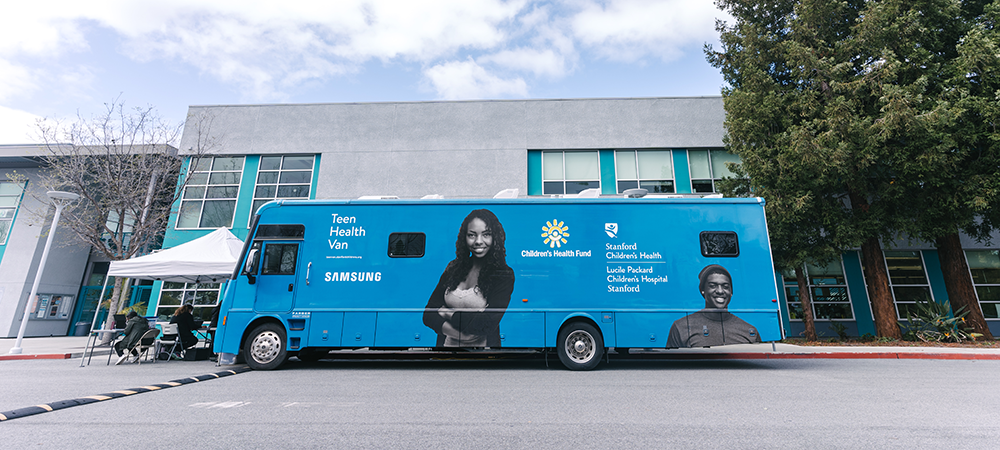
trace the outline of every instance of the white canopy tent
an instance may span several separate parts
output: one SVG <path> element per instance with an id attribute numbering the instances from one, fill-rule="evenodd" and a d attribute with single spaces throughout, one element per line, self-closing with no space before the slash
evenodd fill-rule
<path id="1" fill-rule="evenodd" d="M 243 245 L 242 241 L 225 228 L 219 228 L 211 233 L 194 240 L 144 256 L 118 261 L 111 262 L 107 277 L 123 277 L 164 281 L 193 283 L 200 282 L 219 282 L 228 279 L 232 274 Z"/>
<path id="2" fill-rule="evenodd" d="M 219 282 L 228 280 L 232 274 L 242 250 L 243 242 L 225 228 L 219 228 L 209 234 L 197 239 L 147 255 L 120 261 L 112 261 L 99 298 L 103 298 L 108 279 L 112 277 L 122 277 L 163 281 L 192 283 L 203 282 Z M 95 330 L 97 315 L 96 310 L 91 330 Z"/>

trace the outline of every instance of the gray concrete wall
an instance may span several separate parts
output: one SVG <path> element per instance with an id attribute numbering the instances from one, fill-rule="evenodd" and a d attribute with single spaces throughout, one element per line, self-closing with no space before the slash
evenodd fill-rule
<path id="1" fill-rule="evenodd" d="M 199 117 L 210 117 L 211 127 L 206 135 L 213 154 L 322 154 L 316 198 L 350 198 L 366 195 L 397 195 L 406 198 L 438 193 L 449 197 L 490 196 L 505 188 L 519 188 L 523 195 L 527 190 L 527 150 L 562 149 L 669 148 L 722 147 L 724 111 L 721 97 L 681 98 L 591 99 L 281 105 L 191 106 L 180 148 L 183 155 L 197 150 L 198 140 Z"/>
<path id="2" fill-rule="evenodd" d="M 28 190 L 23 199 L 12 227 L 6 249 L 0 262 L 0 337 L 16 337 L 44 247 L 55 209 L 49 206 L 45 218 L 37 216 L 30 211 L 46 211 L 45 192 L 36 181 L 39 169 L 21 168 L 17 172 L 29 177 Z M 71 232 L 63 226 L 57 229 L 39 287 L 38 293 L 69 295 L 76 299 L 89 254 L 89 246 L 73 244 Z M 68 318 L 61 320 L 30 320 L 26 329 L 25 336 L 65 335 L 72 317 L 72 307 Z"/>

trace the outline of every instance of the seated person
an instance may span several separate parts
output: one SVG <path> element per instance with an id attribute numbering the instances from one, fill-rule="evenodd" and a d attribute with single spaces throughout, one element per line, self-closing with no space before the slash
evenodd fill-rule
<path id="1" fill-rule="evenodd" d="M 181 345 L 185 350 L 194 346 L 198 343 L 199 339 L 195 336 L 194 331 L 199 328 L 194 321 L 192 313 L 194 307 L 189 304 L 185 304 L 176 310 L 174 315 L 170 321 L 171 324 L 177 324 L 179 337 L 181 341 Z"/>
<path id="2" fill-rule="evenodd" d="M 116 352 L 119 358 L 115 365 L 120 364 L 130 356 L 124 353 L 126 349 L 131 349 L 137 344 L 143 335 L 149 328 L 147 320 L 143 317 L 139 317 L 135 311 L 130 311 L 127 316 L 127 321 L 123 332 L 124 338 L 117 342 L 114 346 Z M 137 355 L 136 349 L 131 350 L 131 355 Z"/>

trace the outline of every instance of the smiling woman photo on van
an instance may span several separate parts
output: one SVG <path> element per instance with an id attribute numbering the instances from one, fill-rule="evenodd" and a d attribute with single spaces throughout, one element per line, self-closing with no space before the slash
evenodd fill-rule
<path id="1" fill-rule="evenodd" d="M 461 225 L 456 242 L 456 257 L 447 265 L 427 303 L 422 322 L 438 334 L 437 347 L 500 347 L 499 323 L 507 309 L 514 284 L 514 272 L 506 263 L 505 234 L 502 225 L 494 214 L 486 209 L 477 209 L 468 214 Z"/>

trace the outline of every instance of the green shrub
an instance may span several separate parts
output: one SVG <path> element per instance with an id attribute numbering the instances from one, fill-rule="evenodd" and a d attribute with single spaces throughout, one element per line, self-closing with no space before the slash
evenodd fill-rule
<path id="1" fill-rule="evenodd" d="M 907 333 L 920 340 L 927 342 L 962 342 L 966 340 L 976 340 L 982 334 L 972 332 L 970 328 L 965 325 L 965 317 L 968 313 L 963 307 L 956 311 L 956 315 L 952 316 L 949 302 L 939 303 L 931 301 L 916 302 L 914 309 L 908 311 Z"/>

